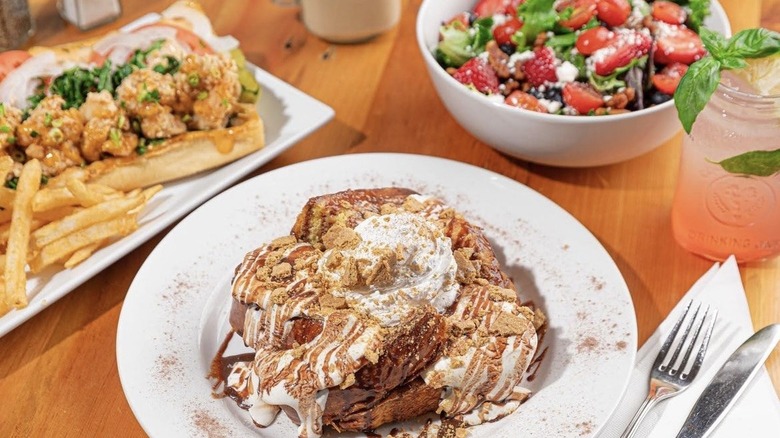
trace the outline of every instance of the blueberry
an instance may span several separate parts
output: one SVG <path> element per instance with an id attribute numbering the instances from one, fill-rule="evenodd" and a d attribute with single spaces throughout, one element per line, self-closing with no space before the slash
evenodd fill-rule
<path id="1" fill-rule="evenodd" d="M 650 101 L 652 105 L 658 105 L 668 101 L 672 99 L 673 96 L 666 94 L 656 90 L 657 91 L 652 91 L 650 94 Z"/>
<path id="2" fill-rule="evenodd" d="M 538 99 L 545 99 L 551 101 L 555 101 L 563 104 L 563 100 L 562 96 L 561 89 L 556 87 L 545 86 L 544 91 L 541 91 L 537 88 L 532 88 L 528 92 Z"/>
<path id="3" fill-rule="evenodd" d="M 511 56 L 511 55 L 515 53 L 516 49 L 514 45 L 510 43 L 504 43 L 499 46 L 500 50 L 506 54 Z"/>

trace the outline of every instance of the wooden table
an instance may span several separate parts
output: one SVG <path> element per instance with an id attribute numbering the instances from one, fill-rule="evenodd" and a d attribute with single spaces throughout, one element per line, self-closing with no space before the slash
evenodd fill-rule
<path id="1" fill-rule="evenodd" d="M 375 151 L 405 152 L 446 157 L 481 166 L 524 183 L 562 206 L 592 231 L 615 260 L 632 293 L 638 322 L 640 344 L 650 335 L 691 284 L 711 266 L 711 262 L 688 253 L 676 244 L 671 234 L 670 209 L 677 172 L 681 135 L 650 153 L 622 164 L 588 169 L 560 169 L 527 163 L 499 154 L 464 131 L 444 109 L 428 78 L 415 42 L 414 23 L 421 0 L 403 0 L 403 16 L 397 28 L 363 45 L 331 45 L 308 34 L 299 19 L 297 8 L 278 7 L 269 0 L 207 0 L 203 5 L 219 34 L 231 34 L 239 39 L 249 60 L 336 109 L 336 119 L 256 172 L 261 172 L 303 160 L 331 155 Z M 118 377 L 115 352 L 116 327 L 123 299 L 133 277 L 167 229 L 0 340 L 0 436 L 143 436 L 143 432 L 127 404 Z M 780 320 L 780 258 L 768 262 L 748 264 L 740 268 L 756 329 Z M 102 33 L 105 28 L 83 33 L 60 19 L 53 0 L 33 0 L 31 7 L 38 30 L 30 44 L 52 45 Z M 722 0 L 735 31 L 760 24 L 780 31 L 780 0 L 753 1 Z M 171 0 L 143 2 L 123 1 L 124 13 L 110 28 L 126 23 L 147 12 L 163 9 Z M 780 391 L 780 355 L 774 354 L 768 365 L 775 387 Z"/>

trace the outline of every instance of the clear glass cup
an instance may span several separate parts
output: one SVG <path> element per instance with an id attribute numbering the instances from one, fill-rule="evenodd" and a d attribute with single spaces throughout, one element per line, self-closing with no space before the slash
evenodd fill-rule
<path id="1" fill-rule="evenodd" d="M 27 0 L 0 0 L 0 27 L 0 52 L 19 48 L 25 44 L 34 31 L 33 22 Z"/>
<path id="2" fill-rule="evenodd" d="M 690 134 L 683 139 L 679 176 L 672 208 L 672 226 L 675 239 L 681 246 L 694 253 L 712 260 L 723 260 L 733 253 L 739 263 L 766 259 L 780 254 L 780 173 L 776 172 L 767 176 L 758 176 L 741 173 L 744 169 L 725 170 L 719 162 L 752 151 L 780 151 L 780 95 L 764 96 L 753 93 L 750 86 L 725 71 L 721 82 L 704 110 L 699 114 Z M 736 161 L 746 166 L 748 156 L 743 156 Z"/>

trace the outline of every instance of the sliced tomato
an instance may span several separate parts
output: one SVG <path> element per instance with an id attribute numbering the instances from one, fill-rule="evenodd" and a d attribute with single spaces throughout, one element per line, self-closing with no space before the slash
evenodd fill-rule
<path id="1" fill-rule="evenodd" d="M 611 26 L 619 26 L 623 25 L 631 14 L 631 6 L 627 0 L 599 0 L 597 4 L 597 15 L 600 20 Z"/>
<path id="2" fill-rule="evenodd" d="M 565 103 L 576 110 L 580 114 L 586 114 L 593 110 L 604 106 L 604 100 L 600 93 L 587 83 L 573 82 L 565 85 L 562 92 L 562 96 Z"/>
<path id="3" fill-rule="evenodd" d="M 541 104 L 537 98 L 530 94 L 519 90 L 515 90 L 506 97 L 505 102 L 508 105 L 533 111 L 547 113 L 547 109 Z"/>
<path id="4" fill-rule="evenodd" d="M 616 34 L 617 38 L 604 48 L 601 49 L 603 54 L 596 54 L 599 58 L 594 64 L 594 71 L 599 75 L 606 76 L 612 73 L 617 69 L 628 65 L 632 60 L 640 58 L 648 53 L 652 45 L 652 38 L 644 32 L 633 30 L 624 30 Z"/>
<path id="5" fill-rule="evenodd" d="M 32 57 L 27 51 L 19 50 L 11 50 L 0 53 L 0 82 L 12 71 L 18 67 L 28 59 Z"/>
<path id="6" fill-rule="evenodd" d="M 140 29 L 157 26 L 164 26 L 174 28 L 176 29 L 176 39 L 180 42 L 188 46 L 191 51 L 199 55 L 208 54 L 214 54 L 215 52 L 205 41 L 192 31 L 176 25 L 165 23 L 151 23 L 151 24 L 137 28 Z"/>
<path id="7" fill-rule="evenodd" d="M 575 46 L 580 53 L 584 55 L 590 55 L 596 51 L 610 44 L 615 38 L 615 33 L 602 26 L 598 26 L 584 31 L 578 36 Z"/>
<path id="8" fill-rule="evenodd" d="M 490 17 L 496 14 L 504 14 L 506 10 L 509 0 L 480 0 L 475 6 L 473 11 L 478 17 L 482 18 L 486 17 Z"/>
<path id="9" fill-rule="evenodd" d="M 139 32 L 149 28 L 160 27 L 169 28 L 175 30 L 175 38 L 180 44 L 191 52 L 198 54 L 212 54 L 216 52 L 203 40 L 191 31 L 182 27 L 171 24 L 163 23 L 152 23 L 133 30 L 133 32 Z M 115 48 L 111 48 L 104 53 L 94 50 L 90 54 L 89 63 L 96 65 L 102 65 L 111 54 Z M 132 54 L 128 53 L 128 59 Z"/>
<path id="10" fill-rule="evenodd" d="M 686 21 L 687 15 L 684 9 L 677 4 L 670 1 L 660 0 L 652 3 L 652 15 L 654 19 L 670 24 L 678 25 L 682 24 Z"/>
<path id="11" fill-rule="evenodd" d="M 580 29 L 583 26 L 593 17 L 597 14 L 597 0 L 564 0 L 557 5 L 556 9 L 558 12 L 562 12 L 571 7 L 571 14 L 565 19 L 560 20 L 559 24 L 564 27 L 574 30 Z"/>
<path id="12" fill-rule="evenodd" d="M 511 18 L 504 23 L 498 26 L 493 30 L 493 35 L 495 40 L 497 44 L 502 45 L 507 44 L 516 45 L 511 38 L 515 33 L 518 29 L 522 28 L 523 23 L 517 18 Z"/>
<path id="13" fill-rule="evenodd" d="M 652 82 L 656 89 L 662 93 L 669 95 L 673 95 L 682 77 L 688 71 L 688 65 L 681 63 L 672 63 L 665 67 L 661 72 L 657 73 L 652 76 Z"/>
<path id="14" fill-rule="evenodd" d="M 660 64 L 669 64 L 678 62 L 689 65 L 701 58 L 707 53 L 698 34 L 684 26 L 679 26 L 669 31 L 664 33 L 656 38 L 656 49 L 654 53 L 654 61 Z"/>

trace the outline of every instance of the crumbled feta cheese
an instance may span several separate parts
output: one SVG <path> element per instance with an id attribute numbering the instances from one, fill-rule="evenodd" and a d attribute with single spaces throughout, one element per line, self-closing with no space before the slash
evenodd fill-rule
<path id="1" fill-rule="evenodd" d="M 559 82 L 561 83 L 574 82 L 579 74 L 579 69 L 571 63 L 565 60 L 561 65 L 556 68 L 556 74 Z"/>
<path id="2" fill-rule="evenodd" d="M 543 99 L 539 99 L 539 103 L 543 106 L 545 107 L 549 114 L 550 113 L 554 113 L 558 112 L 561 108 L 562 106 L 560 102 L 552 100 Z"/>
<path id="3" fill-rule="evenodd" d="M 489 59 L 489 54 L 487 51 L 483 51 L 483 52 L 476 56 L 487 62 Z"/>
<path id="4" fill-rule="evenodd" d="M 492 16 L 493 24 L 491 28 L 491 30 L 495 29 L 497 27 L 506 23 L 508 16 L 507 16 L 503 14 L 496 14 Z"/>
<path id="5" fill-rule="evenodd" d="M 503 105 L 504 103 L 504 97 L 500 94 L 488 94 L 490 95 L 486 95 L 486 96 L 490 101 L 494 103 Z"/>
<path id="6" fill-rule="evenodd" d="M 517 61 L 524 62 L 534 58 L 534 53 L 528 49 L 520 53 L 516 52 L 511 55 L 508 60 L 509 65 L 514 65 Z"/>

